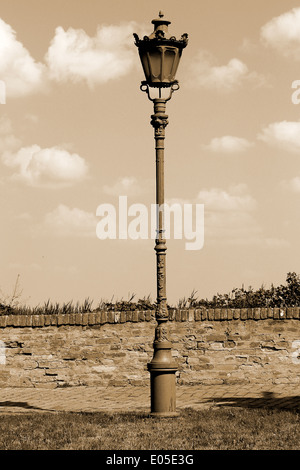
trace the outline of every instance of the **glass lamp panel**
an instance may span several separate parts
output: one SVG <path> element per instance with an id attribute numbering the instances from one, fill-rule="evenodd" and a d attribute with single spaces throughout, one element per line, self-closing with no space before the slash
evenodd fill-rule
<path id="1" fill-rule="evenodd" d="M 146 80 L 148 81 L 150 77 L 150 71 L 148 54 L 147 52 L 142 50 L 141 52 L 140 50 L 140 55 L 141 61 L 145 76 Z"/>
<path id="2" fill-rule="evenodd" d="M 177 50 L 172 48 L 166 48 L 164 53 L 163 68 L 163 80 L 165 81 L 169 81 L 171 82 L 175 80 L 175 75 L 177 67 L 175 63 L 177 54 Z"/>
<path id="3" fill-rule="evenodd" d="M 151 50 L 149 53 L 149 57 L 151 73 L 152 77 L 155 81 L 159 81 L 161 80 L 162 60 L 162 53 L 161 48 L 157 48 L 156 50 Z"/>

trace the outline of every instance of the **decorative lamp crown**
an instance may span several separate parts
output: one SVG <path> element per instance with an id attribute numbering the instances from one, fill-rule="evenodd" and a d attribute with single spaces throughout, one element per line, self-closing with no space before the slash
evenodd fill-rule
<path id="1" fill-rule="evenodd" d="M 168 27 L 171 22 L 165 19 L 163 13 L 159 11 L 159 18 L 151 21 L 154 26 L 154 31 L 148 36 L 144 36 L 144 39 L 139 39 L 138 35 L 134 33 L 135 43 L 138 49 L 147 84 L 151 87 L 170 87 L 176 82 L 175 77 L 178 67 L 183 48 L 187 46 L 188 40 L 188 36 L 185 32 L 178 41 L 174 36 L 169 36 Z"/>

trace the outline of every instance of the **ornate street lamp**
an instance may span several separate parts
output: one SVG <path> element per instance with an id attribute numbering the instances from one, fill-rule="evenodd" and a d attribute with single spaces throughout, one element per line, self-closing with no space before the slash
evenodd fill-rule
<path id="1" fill-rule="evenodd" d="M 168 22 L 161 11 L 158 18 L 153 20 L 154 30 L 152 34 L 141 39 L 135 33 L 134 35 L 146 80 L 141 83 L 141 90 L 147 93 L 148 97 L 154 104 L 154 113 L 151 117 L 151 124 L 154 129 L 156 156 L 156 206 L 158 210 L 156 237 L 155 245 L 157 269 L 157 288 L 156 317 L 157 325 L 155 330 L 154 353 L 152 360 L 148 365 L 151 381 L 151 415 L 163 417 L 177 416 L 176 409 L 176 398 L 175 375 L 178 366 L 172 357 L 171 351 L 172 345 L 169 338 L 168 323 L 169 316 L 167 307 L 166 286 L 166 245 L 164 225 L 164 150 L 165 128 L 168 123 L 168 117 L 165 113 L 166 109 L 166 103 L 171 97 L 173 92 L 180 88 L 175 76 L 183 49 L 188 45 L 188 34 L 182 35 L 180 41 L 168 34 Z"/>

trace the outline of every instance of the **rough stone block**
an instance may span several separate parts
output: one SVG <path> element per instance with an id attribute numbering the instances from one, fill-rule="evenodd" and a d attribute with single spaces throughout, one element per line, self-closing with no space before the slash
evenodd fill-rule
<path id="1" fill-rule="evenodd" d="M 26 315 L 20 315 L 19 318 L 19 327 L 25 327 L 26 325 Z"/>
<path id="2" fill-rule="evenodd" d="M 282 321 L 283 320 L 286 318 L 286 309 L 284 308 L 280 308 L 279 317 Z"/>
<path id="3" fill-rule="evenodd" d="M 227 320 L 229 320 L 229 321 L 233 319 L 233 310 L 231 309 L 227 309 Z"/>
<path id="4" fill-rule="evenodd" d="M 101 314 L 101 321 L 100 319 L 101 324 L 103 324 L 107 323 L 107 319 L 108 313 L 107 311 L 102 311 Z"/>
<path id="5" fill-rule="evenodd" d="M 126 314 L 123 310 L 120 314 L 120 323 L 126 323 Z"/>
<path id="6" fill-rule="evenodd" d="M 220 309 L 220 320 L 224 321 L 227 320 L 227 308 L 224 308 Z"/>
<path id="7" fill-rule="evenodd" d="M 262 308 L 260 309 L 261 311 L 261 319 L 265 320 L 266 319 L 268 318 L 268 309 L 266 308 Z"/>
<path id="8" fill-rule="evenodd" d="M 14 319 L 13 317 L 15 316 L 11 315 L 7 315 L 6 318 L 6 326 L 9 327 L 15 326 L 14 325 Z"/>
<path id="9" fill-rule="evenodd" d="M 51 322 L 51 326 L 56 326 L 57 324 L 57 315 L 53 314 L 51 314 L 50 317 Z"/>
<path id="10" fill-rule="evenodd" d="M 277 320 L 280 319 L 280 309 L 278 308 L 274 308 L 273 311 L 273 318 Z"/>
<path id="11" fill-rule="evenodd" d="M 168 310 L 169 317 L 169 321 L 174 321 L 175 319 L 175 310 L 176 309 L 172 308 Z"/>
<path id="12" fill-rule="evenodd" d="M 195 310 L 193 309 L 189 309 L 188 312 L 188 320 L 189 322 L 193 322 L 194 320 Z"/>
<path id="13" fill-rule="evenodd" d="M 209 321 L 213 321 L 214 319 L 214 309 L 208 309 L 208 319 Z"/>
<path id="14" fill-rule="evenodd" d="M 293 307 L 293 318 L 295 319 L 299 319 L 299 307 Z"/>
<path id="15" fill-rule="evenodd" d="M 233 309 L 233 319 L 236 320 L 240 319 L 240 309 Z"/>
<path id="16" fill-rule="evenodd" d="M 268 308 L 268 318 L 272 319 L 273 317 L 274 319 L 274 313 L 273 308 Z"/>
<path id="17" fill-rule="evenodd" d="M 33 315 L 32 320 L 32 327 L 43 327 L 44 325 L 44 315 Z"/>
<path id="18" fill-rule="evenodd" d="M 240 311 L 240 319 L 243 320 L 247 320 L 248 316 L 248 309 L 246 308 L 242 308 Z"/>
<path id="19" fill-rule="evenodd" d="M 143 311 L 139 311 L 141 312 L 138 312 L 138 321 L 141 321 L 139 322 L 145 321 L 145 313 Z"/>
<path id="20" fill-rule="evenodd" d="M 194 320 L 198 322 L 199 321 L 201 321 L 201 310 L 199 309 L 195 309 L 194 314 Z"/>
<path id="21" fill-rule="evenodd" d="M 253 320 L 254 318 L 254 309 L 252 308 L 248 308 L 247 311 L 247 319 L 249 320 Z"/>
<path id="22" fill-rule="evenodd" d="M 261 318 L 261 309 L 259 308 L 255 308 L 254 311 L 254 320 L 260 320 Z"/>
<path id="23" fill-rule="evenodd" d="M 138 322 L 139 320 L 139 312 L 135 311 L 133 311 L 132 314 L 132 322 Z"/>
<path id="24" fill-rule="evenodd" d="M 13 326 L 16 327 L 20 326 L 20 315 L 13 315 Z"/>
<path id="25" fill-rule="evenodd" d="M 288 307 L 286 310 L 286 318 L 288 319 L 292 319 L 293 317 L 293 309 L 292 307 Z"/>
<path id="26" fill-rule="evenodd" d="M 224 347 L 229 349 L 233 349 L 236 345 L 235 341 L 229 339 L 226 341 L 224 341 Z"/>
<path id="27" fill-rule="evenodd" d="M 149 322 L 150 321 L 151 321 L 152 312 L 151 310 L 147 310 L 146 312 L 145 310 L 145 321 Z"/>
<path id="28" fill-rule="evenodd" d="M 126 322 L 132 322 L 132 311 L 126 311 Z"/>
<path id="29" fill-rule="evenodd" d="M 88 325 L 95 325 L 96 323 L 96 317 L 95 313 L 90 312 L 88 315 Z"/>
<path id="30" fill-rule="evenodd" d="M 207 315 L 207 310 L 208 309 L 204 308 L 202 309 L 201 310 L 201 320 L 203 321 L 207 320 L 208 314 Z"/>
<path id="31" fill-rule="evenodd" d="M 215 321 L 219 321 L 220 319 L 220 309 L 218 308 L 217 307 L 214 311 L 214 319 Z"/>
<path id="32" fill-rule="evenodd" d="M 181 311 L 181 321 L 183 322 L 187 321 L 188 317 L 188 311 L 184 309 L 182 310 Z"/>

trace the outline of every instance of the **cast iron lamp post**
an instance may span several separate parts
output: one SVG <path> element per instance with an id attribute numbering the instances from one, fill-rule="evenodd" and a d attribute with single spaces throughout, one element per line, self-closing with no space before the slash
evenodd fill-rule
<path id="1" fill-rule="evenodd" d="M 152 360 L 147 366 L 150 373 L 151 389 L 151 416 L 167 417 L 176 416 L 176 398 L 175 375 L 178 366 L 172 357 L 171 351 L 172 345 L 169 338 L 168 323 L 169 316 L 167 307 L 166 286 L 166 245 L 164 225 L 164 150 L 165 128 L 168 123 L 168 117 L 165 113 L 166 109 L 166 102 L 171 99 L 172 93 L 180 88 L 178 82 L 175 78 L 183 48 L 187 46 L 188 38 L 187 34 L 182 35 L 180 41 L 168 34 L 168 26 L 171 22 L 164 19 L 160 11 L 159 18 L 153 20 L 154 30 L 152 34 L 141 39 L 135 33 L 134 35 L 146 80 L 141 83 L 141 90 L 147 93 L 148 97 L 154 104 L 154 113 L 151 117 L 151 124 L 154 130 L 156 157 L 156 189 L 157 225 L 155 246 L 157 273 L 157 298 L 155 315 L 157 323 L 153 345 L 154 353 Z"/>

